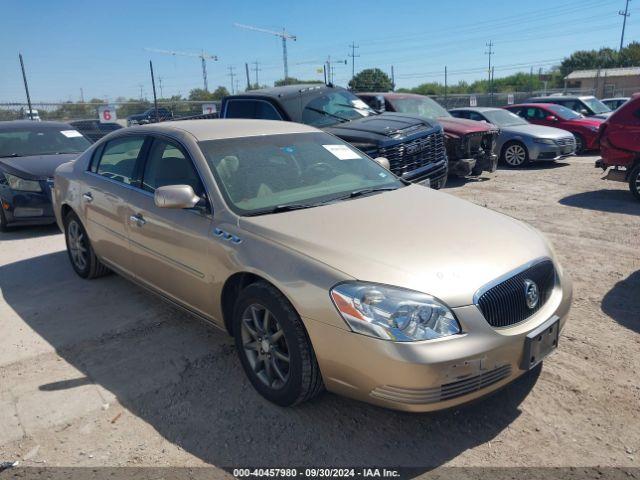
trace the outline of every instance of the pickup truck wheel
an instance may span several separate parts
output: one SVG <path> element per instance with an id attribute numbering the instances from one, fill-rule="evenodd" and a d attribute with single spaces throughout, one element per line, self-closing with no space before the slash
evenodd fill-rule
<path id="1" fill-rule="evenodd" d="M 629 187 L 632 193 L 636 198 L 638 200 L 640 200 L 640 162 L 635 164 L 635 167 L 631 171 L 629 175 Z"/>
<path id="2" fill-rule="evenodd" d="M 515 168 L 525 166 L 529 161 L 529 155 L 527 150 L 525 146 L 518 142 L 511 142 L 506 145 L 503 149 L 502 154 L 502 159 L 505 164 L 509 167 Z"/>
<path id="3" fill-rule="evenodd" d="M 236 302 L 233 318 L 233 329 L 237 351 L 246 374 L 255 389 L 268 400 L 281 406 L 291 406 L 308 400 L 319 394 L 323 388 L 323 382 L 311 343 L 299 316 L 287 299 L 274 287 L 264 282 L 257 282 L 246 287 L 240 294 Z"/>
<path id="4" fill-rule="evenodd" d="M 65 237 L 68 255 L 74 270 L 80 277 L 87 279 L 91 279 L 103 276 L 110 272 L 108 268 L 100 262 L 96 256 L 92 247 L 88 236 L 81 222 L 75 213 L 69 212 L 65 218 L 64 224 L 65 228 Z"/>
<path id="5" fill-rule="evenodd" d="M 575 139 L 576 145 L 575 154 L 580 154 L 584 153 L 585 149 L 585 141 L 581 134 L 573 134 Z"/>

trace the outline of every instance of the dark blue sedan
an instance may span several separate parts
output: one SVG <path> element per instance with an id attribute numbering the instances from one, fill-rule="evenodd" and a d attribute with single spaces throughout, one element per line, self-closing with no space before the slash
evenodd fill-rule
<path id="1" fill-rule="evenodd" d="M 0 230 L 5 230 L 11 226 L 55 223 L 51 202 L 51 189 L 55 169 L 61 164 L 75 159 L 83 151 L 90 146 L 90 142 L 72 126 L 58 122 L 37 122 L 28 120 L 0 122 Z"/>

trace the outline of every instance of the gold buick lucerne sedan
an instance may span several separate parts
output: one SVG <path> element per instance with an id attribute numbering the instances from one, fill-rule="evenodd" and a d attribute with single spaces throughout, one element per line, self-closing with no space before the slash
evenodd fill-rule
<path id="1" fill-rule="evenodd" d="M 284 407 L 311 399 L 324 389 L 382 406 L 409 411 L 428 411 L 451 407 L 490 394 L 530 370 L 555 348 L 571 304 L 572 286 L 546 239 L 529 225 L 422 185 L 409 184 L 390 173 L 387 159 L 374 160 L 338 138 L 308 126 L 287 122 L 251 120 L 184 120 L 122 129 L 100 140 L 73 162 L 58 167 L 53 191 L 56 220 L 65 233 L 70 263 L 79 276 L 89 279 L 114 271 L 233 335 L 243 369 L 258 393 Z"/>

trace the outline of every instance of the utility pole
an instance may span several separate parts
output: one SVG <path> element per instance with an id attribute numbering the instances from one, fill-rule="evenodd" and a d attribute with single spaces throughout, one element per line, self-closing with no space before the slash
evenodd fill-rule
<path id="1" fill-rule="evenodd" d="M 623 23 L 621 35 L 620 46 L 619 51 L 621 51 L 623 47 L 625 31 L 626 23 L 627 18 L 631 15 L 628 11 L 629 3 L 630 0 L 626 0 L 626 4 L 624 12 L 619 10 L 618 14 L 624 17 L 623 19 Z"/>
<path id="2" fill-rule="evenodd" d="M 284 83 L 287 84 L 287 79 L 289 78 L 288 67 L 287 40 L 297 41 L 297 36 L 287 33 L 284 27 L 282 28 L 282 32 L 273 31 L 252 26 L 235 23 L 234 22 L 234 26 L 245 29 L 269 34 L 274 35 L 282 39 L 282 44 L 283 55 L 284 77 Z"/>
<path id="3" fill-rule="evenodd" d="M 258 61 L 254 61 L 253 63 L 254 67 L 253 69 L 255 73 L 255 82 L 259 89 L 259 78 L 258 73 L 261 69 L 259 67 L 259 63 Z"/>
<path id="4" fill-rule="evenodd" d="M 394 67 L 392 64 L 391 69 L 391 75 L 392 87 L 392 91 L 396 90 L 395 89 L 395 80 Z"/>
<path id="5" fill-rule="evenodd" d="M 33 119 L 33 114 L 30 96 L 25 70 L 22 54 L 20 52 L 19 56 L 24 84 L 27 100 L 29 112 L 29 117 L 32 121 Z"/>
<path id="6" fill-rule="evenodd" d="M 234 67 L 233 66 L 229 66 L 228 68 L 229 72 L 228 76 L 230 76 L 231 82 L 231 93 L 234 94 L 235 94 L 235 87 L 234 78 L 236 75 L 233 70 L 234 70 Z"/>
<path id="7" fill-rule="evenodd" d="M 360 56 L 359 54 L 357 55 L 355 54 L 355 50 L 359 48 L 359 46 L 354 44 L 356 43 L 354 42 L 350 45 L 351 49 L 351 53 L 347 55 L 352 58 L 352 80 L 355 76 L 355 58 Z"/>
<path id="8" fill-rule="evenodd" d="M 83 89 L 84 88 L 80 87 L 80 99 L 81 103 L 84 103 L 85 99 L 84 101 L 84 96 Z"/>
<path id="9" fill-rule="evenodd" d="M 159 121 L 158 108 L 156 91 L 154 74 L 152 61 L 150 60 L 149 62 L 151 78 L 152 82 L 152 89 L 153 91 L 154 105 L 155 121 L 157 122 Z"/>
<path id="10" fill-rule="evenodd" d="M 488 51 L 484 51 L 486 52 L 484 53 L 488 55 L 488 89 L 490 94 L 491 92 L 491 87 L 492 89 L 491 81 L 491 77 L 492 67 L 491 60 L 492 56 L 494 53 L 493 49 L 494 45 L 492 41 L 491 40 L 485 45 L 488 47 Z"/>
<path id="11" fill-rule="evenodd" d="M 246 76 L 247 86 L 247 90 L 251 90 L 251 86 L 249 74 L 249 70 L 248 63 L 245 63 Z"/>
<path id="12" fill-rule="evenodd" d="M 163 78 L 159 76 L 158 78 L 160 94 L 160 98 L 164 98 L 163 92 L 163 88 L 162 83 Z"/>

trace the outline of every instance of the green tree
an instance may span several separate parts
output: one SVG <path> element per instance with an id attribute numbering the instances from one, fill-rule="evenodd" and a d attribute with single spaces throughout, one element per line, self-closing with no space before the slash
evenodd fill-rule
<path id="1" fill-rule="evenodd" d="M 223 86 L 219 86 L 212 93 L 212 100 L 221 100 L 225 97 L 230 95 L 229 91 Z"/>
<path id="2" fill-rule="evenodd" d="M 620 64 L 621 67 L 635 67 L 640 66 L 640 42 L 634 41 L 622 49 L 619 56 Z"/>
<path id="3" fill-rule="evenodd" d="M 354 91 L 367 92 L 377 91 L 382 92 L 393 90 L 394 86 L 388 75 L 378 68 L 372 68 L 360 71 L 349 83 L 349 87 Z"/>

